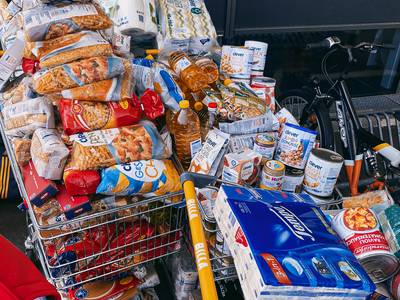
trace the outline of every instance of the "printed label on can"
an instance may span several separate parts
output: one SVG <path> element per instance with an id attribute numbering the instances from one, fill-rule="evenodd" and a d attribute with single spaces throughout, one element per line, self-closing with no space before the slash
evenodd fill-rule
<path id="1" fill-rule="evenodd" d="M 245 43 L 245 47 L 247 47 L 252 50 L 253 50 L 253 61 L 252 65 L 251 76 L 262 76 L 265 68 L 266 56 L 267 54 L 268 44 L 260 42 L 254 41 L 246 41 Z"/>
<path id="2" fill-rule="evenodd" d="M 252 62 L 253 58 L 253 51 L 245 47 L 241 47 L 224 46 L 222 47 L 221 64 L 220 69 L 221 73 L 228 75 L 233 79 L 250 79 Z"/>
<path id="3" fill-rule="evenodd" d="M 263 135 L 257 135 L 253 148 L 254 151 L 262 155 L 262 158 L 270 160 L 273 159 L 273 155 L 275 150 L 275 140 L 272 136 L 265 134 Z"/>
<path id="4" fill-rule="evenodd" d="M 373 254 L 391 254 L 388 244 L 384 236 L 379 229 L 379 224 L 374 214 L 370 209 L 358 207 L 344 210 L 335 217 L 332 222 L 332 227 L 344 241 L 351 251 L 353 252 L 357 259 L 361 260 Z"/>
<path id="5" fill-rule="evenodd" d="M 288 174 L 284 176 L 282 186 L 282 190 L 286 192 L 299 193 L 301 190 L 302 185 L 304 177 L 304 175 L 302 176 L 295 176 Z"/>
<path id="6" fill-rule="evenodd" d="M 330 196 L 332 193 L 343 164 L 343 158 L 339 155 L 332 151 L 324 149 L 318 149 L 311 152 L 309 159 L 306 165 L 305 172 L 304 183 L 303 181 L 304 188 L 307 192 L 317 196 L 326 197 Z M 335 161 L 333 160 L 329 161 L 322 159 L 318 157 L 313 153 L 317 151 L 321 152 L 323 151 L 327 152 L 328 151 L 332 153 L 332 157 L 333 155 L 339 158 Z"/>
<path id="7" fill-rule="evenodd" d="M 284 167 L 280 162 L 274 161 L 271 160 L 266 163 L 263 170 L 262 175 L 260 186 L 261 188 L 269 190 L 281 190 L 284 176 Z"/>
<path id="8" fill-rule="evenodd" d="M 304 169 L 306 163 L 313 147 L 314 142 L 316 138 L 316 132 L 302 127 L 287 123 L 284 128 L 280 139 L 277 148 L 275 155 L 275 159 L 285 164 L 285 165 L 300 169 Z"/>

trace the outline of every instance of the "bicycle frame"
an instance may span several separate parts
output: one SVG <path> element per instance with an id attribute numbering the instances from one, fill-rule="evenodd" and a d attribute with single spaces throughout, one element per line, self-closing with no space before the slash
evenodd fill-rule
<path id="1" fill-rule="evenodd" d="M 393 167 L 399 167 L 400 163 L 400 151 L 362 128 L 360 121 L 355 111 L 351 96 L 344 78 L 340 78 L 335 85 L 337 84 L 340 97 L 336 101 L 336 108 L 339 121 L 339 129 L 344 151 L 345 165 L 346 174 L 349 181 L 351 195 L 358 195 L 358 186 L 361 170 L 364 152 L 370 149 L 378 153 L 388 160 Z"/>

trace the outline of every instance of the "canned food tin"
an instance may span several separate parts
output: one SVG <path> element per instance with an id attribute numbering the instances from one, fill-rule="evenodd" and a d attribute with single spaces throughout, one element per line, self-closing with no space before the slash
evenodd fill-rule
<path id="1" fill-rule="evenodd" d="M 300 169 L 304 169 L 306 163 L 308 159 L 316 138 L 317 133 L 315 131 L 292 124 L 286 123 L 283 129 L 283 131 L 278 144 L 275 155 L 275 159 L 283 163 L 288 166 Z"/>
<path id="2" fill-rule="evenodd" d="M 391 294 L 394 298 L 395 299 L 400 299 L 400 273 L 398 273 L 390 280 L 388 284 L 389 288 L 389 290 Z"/>
<path id="3" fill-rule="evenodd" d="M 275 149 L 275 139 L 273 136 L 266 134 L 257 134 L 254 144 L 253 149 L 256 152 L 262 155 L 262 160 L 264 161 L 273 159 L 273 157 Z"/>
<path id="4" fill-rule="evenodd" d="M 250 84 L 251 69 L 253 58 L 253 51 L 246 47 L 224 46 L 222 48 L 220 70 L 222 74 L 227 75 L 234 81 L 243 81 Z"/>
<path id="5" fill-rule="evenodd" d="M 251 75 L 252 77 L 257 76 L 262 76 L 264 72 L 268 47 L 268 44 L 266 43 L 261 42 L 257 41 L 245 41 L 245 42 L 244 46 L 252 50 L 253 50 L 253 61 L 251 71 Z"/>
<path id="6" fill-rule="evenodd" d="M 332 227 L 343 240 L 364 268 L 372 280 L 376 283 L 385 281 L 397 272 L 399 264 L 397 258 L 391 252 L 384 235 L 380 232 L 378 220 L 372 210 L 360 207 L 356 208 L 346 209 L 336 215 L 332 222 Z"/>
<path id="7" fill-rule="evenodd" d="M 269 160 L 271 161 L 267 161 L 263 168 L 262 175 L 261 179 L 260 188 L 270 190 L 280 190 L 282 189 L 282 185 L 283 179 L 285 172 L 285 165 L 278 161 L 274 160 Z"/>
<path id="8" fill-rule="evenodd" d="M 275 90 L 276 80 L 272 78 L 266 77 L 253 77 L 252 80 L 251 87 L 258 97 L 265 100 L 267 104 L 271 111 L 275 112 L 275 106 L 276 102 L 275 95 Z"/>
<path id="9" fill-rule="evenodd" d="M 301 192 L 302 185 L 304 177 L 304 171 L 298 169 L 287 167 L 285 173 L 285 175 L 283 179 L 282 190 L 286 192 L 299 193 Z"/>
<path id="10" fill-rule="evenodd" d="M 334 187 L 341 170 L 344 160 L 342 156 L 335 152 L 327 149 L 320 148 L 318 149 L 312 149 L 311 153 L 307 162 L 304 173 L 304 179 L 303 186 L 306 191 L 314 195 L 322 197 L 326 197 L 330 196 L 333 192 Z"/>

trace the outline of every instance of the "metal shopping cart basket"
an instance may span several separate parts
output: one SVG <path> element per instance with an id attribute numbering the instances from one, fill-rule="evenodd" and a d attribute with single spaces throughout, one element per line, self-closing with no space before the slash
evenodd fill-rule
<path id="1" fill-rule="evenodd" d="M 51 225 L 41 223 L 41 215 L 34 211 L 31 203 L 27 200 L 28 238 L 26 244 L 33 249 L 40 262 L 47 279 L 56 286 L 58 290 L 65 291 L 90 281 L 102 278 L 107 279 L 128 271 L 137 265 L 163 257 L 176 252 L 180 249 L 180 243 L 185 214 L 183 192 L 176 192 L 163 196 L 144 199 L 128 198 L 126 202 L 118 202 L 113 199 L 92 202 L 92 206 L 97 202 L 97 208 L 94 213 L 83 214 L 71 220 L 66 220 L 56 214 Z M 20 170 L 17 164 L 10 141 L 4 133 L 4 121 L 0 118 L 0 129 L 21 195 L 24 199 L 28 199 Z"/>
<path id="2" fill-rule="evenodd" d="M 229 256 L 216 256 L 210 253 L 206 237 L 210 237 L 210 231 L 203 222 L 205 221 L 204 214 L 197 198 L 195 187 L 201 188 L 214 185 L 217 182 L 226 184 L 235 185 L 218 179 L 216 177 L 187 172 L 181 175 L 181 180 L 183 187 L 185 196 L 192 243 L 194 251 L 195 260 L 197 268 L 201 292 L 203 300 L 213 300 L 218 299 L 215 281 L 233 278 L 237 275 L 232 271 L 233 266 L 229 264 L 221 267 L 220 263 L 221 259 L 229 259 Z M 342 196 L 339 190 L 335 189 L 334 197 L 328 201 L 320 202 L 316 199 L 316 203 L 324 210 L 334 210 L 340 207 L 342 200 Z"/>

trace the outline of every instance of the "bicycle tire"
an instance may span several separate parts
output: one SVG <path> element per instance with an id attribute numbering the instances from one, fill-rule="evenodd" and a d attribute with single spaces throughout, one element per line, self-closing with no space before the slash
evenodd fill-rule
<path id="1" fill-rule="evenodd" d="M 284 107 L 290 111 L 299 122 L 300 126 L 315 130 L 318 132 L 318 138 L 320 143 L 320 147 L 332 150 L 335 148 L 333 127 L 329 115 L 329 110 L 327 106 L 322 102 L 315 104 L 311 111 L 307 116 L 304 110 L 307 106 L 311 104 L 314 96 L 310 91 L 303 89 L 294 89 L 286 92 L 281 95 L 277 98 L 277 101 L 281 107 Z M 317 121 L 316 128 L 305 122 L 300 122 L 300 119 L 308 120 L 313 118 L 312 113 L 314 113 Z M 303 106 L 301 109 L 297 108 L 294 112 L 294 106 L 290 107 L 289 102 L 295 105 L 299 105 L 293 103 L 297 100 L 303 102 Z"/>

